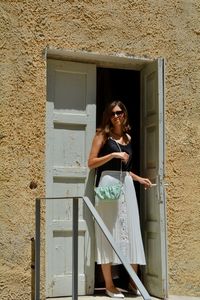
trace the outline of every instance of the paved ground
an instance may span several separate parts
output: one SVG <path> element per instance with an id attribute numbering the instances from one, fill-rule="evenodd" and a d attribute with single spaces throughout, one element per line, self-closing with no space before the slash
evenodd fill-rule
<path id="1" fill-rule="evenodd" d="M 79 296 L 78 299 L 81 300 L 109 300 L 109 298 L 108 296 L 100 295 L 95 295 L 91 296 Z M 171 300 L 200 300 L 200 297 L 184 296 L 182 296 L 170 295 L 168 299 Z M 143 298 L 141 297 L 127 295 L 126 299 L 131 300 L 143 300 Z M 73 298 L 69 297 L 65 297 L 63 298 L 58 297 L 60 298 L 49 298 L 49 300 L 70 300 Z M 158 300 L 158 298 L 151 297 L 152 300 Z"/>

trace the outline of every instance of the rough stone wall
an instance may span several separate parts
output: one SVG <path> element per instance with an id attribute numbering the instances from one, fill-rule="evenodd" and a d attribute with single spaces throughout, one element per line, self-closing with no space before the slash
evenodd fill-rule
<path id="1" fill-rule="evenodd" d="M 200 140 L 199 105 L 200 59 L 200 0 L 159 0 L 114 0 L 56 1 L 52 0 L 6 1 L 0 2 L 0 73 L 1 77 L 0 144 L 0 221 L 1 231 L 0 264 L 1 268 L 0 287 L 0 299 L 30 299 L 30 276 L 31 238 L 34 234 L 34 198 L 44 193 L 45 169 L 45 113 L 46 91 L 46 61 L 43 53 L 46 46 L 71 50 L 90 51 L 106 54 L 121 53 L 153 58 L 164 57 L 166 61 L 166 180 L 169 184 L 167 191 L 169 286 L 171 294 L 200 295 L 200 241 L 200 220 L 199 216 L 200 206 L 200 159 L 199 148 Z M 28 187 L 31 180 L 38 181 L 38 188 L 33 191 Z"/>

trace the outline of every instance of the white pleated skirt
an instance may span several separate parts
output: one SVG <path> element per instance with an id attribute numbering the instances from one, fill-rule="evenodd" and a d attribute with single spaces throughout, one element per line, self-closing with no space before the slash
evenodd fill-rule
<path id="1" fill-rule="evenodd" d="M 123 256 L 127 258 L 130 264 L 134 264 L 145 265 L 146 263 L 140 227 L 140 222 L 136 194 L 134 184 L 132 178 L 128 172 L 122 172 L 122 176 L 121 180 L 123 184 L 123 192 L 118 200 L 104 201 L 100 200 L 96 195 L 95 200 L 95 207 L 112 235 L 117 246 L 120 250 Z M 121 264 L 120 260 L 112 248 L 97 224 L 95 224 L 96 244 L 96 260 L 97 264 L 104 264 L 108 263 L 117 264 Z M 98 186 L 105 186 L 111 184 L 115 184 L 120 178 L 120 171 L 103 171 Z"/>

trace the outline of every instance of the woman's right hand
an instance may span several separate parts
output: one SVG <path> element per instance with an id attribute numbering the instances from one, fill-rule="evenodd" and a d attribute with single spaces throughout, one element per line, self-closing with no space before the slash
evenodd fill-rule
<path id="1" fill-rule="evenodd" d="M 129 154 L 128 154 L 125 152 L 114 152 L 114 158 L 116 158 L 120 159 L 124 162 L 127 163 L 129 159 Z"/>

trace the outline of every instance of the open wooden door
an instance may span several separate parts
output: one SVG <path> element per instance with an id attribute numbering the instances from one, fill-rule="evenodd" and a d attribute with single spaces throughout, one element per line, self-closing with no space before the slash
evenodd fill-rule
<path id="1" fill-rule="evenodd" d="M 87 160 L 92 140 L 95 133 L 96 121 L 96 66 L 91 64 L 85 64 L 55 60 L 48 60 L 47 75 L 47 95 L 46 150 L 46 197 L 84 196 L 87 187 L 93 188 L 88 183 L 88 175 Z M 72 199 L 67 200 L 47 200 L 46 205 L 46 296 L 51 297 L 68 296 L 72 294 Z M 91 245 L 92 231 L 91 226 L 88 226 L 88 219 L 84 218 L 84 210 L 81 203 L 79 203 L 79 232 L 78 241 L 79 245 L 78 252 L 79 257 L 78 272 L 78 291 L 79 295 L 89 294 L 93 292 L 94 278 L 94 258 L 92 253 L 93 249 Z"/>
<path id="2" fill-rule="evenodd" d="M 154 62 L 147 64 L 141 72 L 141 172 L 142 176 L 148 177 L 148 178 L 157 185 L 145 191 L 142 187 L 141 194 L 141 216 L 142 228 L 147 264 L 142 273 L 143 281 L 145 286 L 151 295 L 161 298 L 167 298 L 167 271 L 166 220 L 165 195 L 164 172 L 165 167 L 164 146 L 164 82 L 163 78 L 164 68 L 164 62 L 161 58 Z"/>

